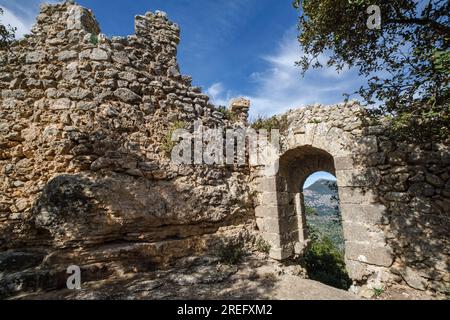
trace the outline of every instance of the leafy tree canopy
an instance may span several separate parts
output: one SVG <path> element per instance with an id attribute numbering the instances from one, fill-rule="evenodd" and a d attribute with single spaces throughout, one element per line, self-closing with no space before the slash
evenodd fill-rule
<path id="1" fill-rule="evenodd" d="M 1 19 L 0 21 L 0 49 L 4 49 L 8 47 L 10 43 L 14 40 L 16 28 L 14 28 L 9 25 L 6 26 L 2 24 Z M 0 6 L 0 17 L 2 16 L 4 12 L 2 8 Z"/>
<path id="2" fill-rule="evenodd" d="M 347 66 L 356 68 L 362 76 L 367 77 L 368 81 L 358 91 L 366 104 L 371 105 L 381 101 L 381 106 L 375 109 L 378 113 L 394 115 L 394 127 L 414 128 L 416 132 L 421 127 L 435 136 L 448 137 L 450 124 L 449 108 L 450 42 L 450 26 L 449 19 L 450 5 L 448 0 L 391 0 L 387 1 L 373 0 L 294 0 L 294 6 L 300 9 L 299 28 L 299 41 L 306 55 L 298 63 L 305 73 L 308 69 L 322 67 L 323 55 L 327 57 L 326 65 L 341 70 Z M 378 5 L 381 13 L 381 29 L 368 29 L 367 22 L 373 12 L 366 12 L 370 5 Z"/>

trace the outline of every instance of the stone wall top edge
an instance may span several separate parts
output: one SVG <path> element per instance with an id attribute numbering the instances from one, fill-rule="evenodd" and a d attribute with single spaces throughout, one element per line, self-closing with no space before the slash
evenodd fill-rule
<path id="1" fill-rule="evenodd" d="M 24 38 L 31 37 L 39 31 L 40 27 L 58 23 L 58 21 L 45 21 L 44 17 L 49 14 L 53 14 L 57 12 L 66 12 L 68 20 L 73 19 L 69 23 L 73 26 L 68 29 L 83 30 L 89 33 L 101 34 L 100 24 L 96 18 L 94 12 L 90 9 L 80 5 L 75 1 L 70 0 L 60 3 L 42 3 L 40 6 L 40 10 L 35 22 L 32 27 L 31 34 L 26 34 Z M 134 16 L 134 25 L 135 33 L 124 36 L 117 36 L 113 35 L 109 36 L 102 34 L 102 39 L 124 39 L 135 36 L 147 36 L 151 33 L 149 31 L 164 29 L 170 30 L 178 36 L 179 34 L 179 26 L 168 18 L 167 13 L 156 9 L 154 12 L 150 11 Z M 140 23 L 138 22 L 144 20 L 150 23 L 146 24 Z"/>

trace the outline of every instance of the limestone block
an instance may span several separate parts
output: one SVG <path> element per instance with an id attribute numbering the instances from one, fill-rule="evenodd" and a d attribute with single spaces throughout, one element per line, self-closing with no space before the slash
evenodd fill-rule
<path id="1" fill-rule="evenodd" d="M 296 241 L 293 245 L 295 255 L 296 254 L 302 254 L 304 251 L 306 247 L 306 242 L 302 241 Z"/>
<path id="2" fill-rule="evenodd" d="M 260 231 L 267 233 L 281 233 L 282 230 L 281 230 L 278 218 L 271 218 L 268 217 L 264 218 L 257 218 L 257 224 Z"/>
<path id="3" fill-rule="evenodd" d="M 380 183 L 381 179 L 381 175 L 378 169 L 374 168 L 370 168 L 363 170 L 337 170 L 336 173 L 337 183 L 339 187 L 343 186 L 349 187 L 353 186 L 354 187 L 372 187 L 376 186 Z"/>
<path id="4" fill-rule="evenodd" d="M 118 88 L 114 93 L 115 96 L 124 102 L 129 103 L 136 103 L 141 101 L 141 97 L 130 90 L 126 88 Z"/>
<path id="5" fill-rule="evenodd" d="M 255 213 L 256 217 L 267 218 L 265 217 L 270 217 L 274 218 L 279 216 L 279 210 L 277 206 L 262 205 L 255 207 Z"/>
<path id="6" fill-rule="evenodd" d="M 269 177 L 259 178 L 256 182 L 258 191 L 263 192 L 269 192 L 286 191 L 286 187 L 284 182 L 279 178 L 275 176 L 271 177 Z"/>
<path id="7" fill-rule="evenodd" d="M 364 242 L 346 241 L 345 246 L 345 253 L 347 258 L 353 260 L 375 265 L 388 267 L 392 265 L 393 261 L 393 254 L 392 249 L 386 246 L 382 246 L 377 244 L 372 244 L 368 242 Z"/>
<path id="8" fill-rule="evenodd" d="M 358 242 L 371 241 L 369 242 L 374 243 L 385 244 L 385 239 L 384 234 L 382 230 L 377 230 L 376 227 L 370 227 L 366 225 L 349 221 L 343 221 L 343 227 L 344 239 L 347 241 L 360 241 Z"/>
<path id="9" fill-rule="evenodd" d="M 65 110 L 70 109 L 73 103 L 72 103 L 70 99 L 66 98 L 62 98 L 56 100 L 50 101 L 50 110 Z"/>
<path id="10" fill-rule="evenodd" d="M 81 7 L 77 5 L 71 5 L 68 10 L 68 16 L 66 24 L 69 31 L 75 29 L 80 30 L 84 30 L 90 33 L 96 34 L 100 33 L 100 29 L 97 22 L 94 17 L 91 11 L 85 8 Z"/>
<path id="11" fill-rule="evenodd" d="M 320 149 L 327 150 L 330 146 L 331 145 L 330 141 L 326 139 L 327 132 L 328 132 L 330 128 L 329 127 L 326 123 L 323 122 L 316 125 L 313 138 L 312 145 L 313 146 Z"/>
<path id="12" fill-rule="evenodd" d="M 280 248 L 281 244 L 281 239 L 279 234 L 273 233 L 262 232 L 261 235 L 261 236 L 265 242 L 266 241 L 269 245 L 270 244 L 272 248 Z"/>
<path id="13" fill-rule="evenodd" d="M 41 63 L 45 61 L 46 57 L 46 54 L 43 52 L 37 51 L 34 51 L 27 53 L 25 60 L 27 64 Z"/>
<path id="14" fill-rule="evenodd" d="M 355 144 L 355 153 L 360 154 L 367 155 L 373 153 L 378 152 L 377 140 L 377 136 L 365 136 L 358 139 Z"/>
<path id="15" fill-rule="evenodd" d="M 408 267 L 405 268 L 405 269 L 400 272 L 402 277 L 408 285 L 415 289 L 423 291 L 426 290 L 426 285 L 427 281 L 416 272 L 412 269 Z"/>
<path id="16" fill-rule="evenodd" d="M 351 221 L 359 223 L 365 223 L 370 225 L 374 225 L 381 224 L 385 223 L 384 215 L 386 212 L 386 207 L 381 204 L 357 205 L 359 204 L 344 204 L 340 203 L 340 210 L 343 221 Z"/>
<path id="17" fill-rule="evenodd" d="M 338 187 L 340 203 L 343 204 L 365 204 L 376 203 L 377 198 L 375 194 L 372 190 L 367 189 L 358 187 Z"/>
<path id="18" fill-rule="evenodd" d="M 260 194 L 260 203 L 264 205 L 285 205 L 289 204 L 289 193 L 283 192 L 264 192 Z"/>
<path id="19" fill-rule="evenodd" d="M 110 56 L 110 54 L 106 51 L 99 48 L 94 48 L 91 53 L 90 58 L 95 61 L 105 61 L 109 60 Z"/>
<path id="20" fill-rule="evenodd" d="M 74 50 L 67 50 L 60 52 L 58 55 L 58 60 L 62 61 L 66 61 L 73 60 L 78 58 L 78 53 Z"/>
<path id="21" fill-rule="evenodd" d="M 292 256 L 293 254 L 293 246 L 291 245 L 287 245 L 280 248 L 271 248 L 269 252 L 270 259 L 271 258 L 277 260 L 283 260 L 288 258 Z"/>
<path id="22" fill-rule="evenodd" d="M 367 276 L 369 272 L 365 263 L 360 263 L 362 262 L 346 259 L 346 269 L 350 278 L 353 280 L 358 281 L 362 280 Z"/>
<path id="23" fill-rule="evenodd" d="M 334 162 L 336 171 L 343 170 L 350 170 L 354 168 L 354 161 L 352 157 L 350 156 L 346 156 L 342 157 L 334 157 Z"/>

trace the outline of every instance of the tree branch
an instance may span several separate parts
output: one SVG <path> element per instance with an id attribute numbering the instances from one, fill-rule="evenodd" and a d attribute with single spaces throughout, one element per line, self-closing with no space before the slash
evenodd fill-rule
<path id="1" fill-rule="evenodd" d="M 431 27 L 437 31 L 445 35 L 446 35 L 450 34 L 450 27 L 429 19 L 427 18 L 398 18 L 396 19 L 389 19 L 385 22 L 390 23 L 398 24 L 413 25 L 429 26 Z"/>

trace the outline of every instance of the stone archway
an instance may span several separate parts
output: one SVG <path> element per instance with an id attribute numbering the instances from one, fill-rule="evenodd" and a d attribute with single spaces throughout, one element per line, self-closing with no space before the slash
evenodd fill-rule
<path id="1" fill-rule="evenodd" d="M 256 188 L 259 195 L 259 204 L 256 208 L 257 223 L 263 237 L 271 246 L 270 256 L 275 259 L 282 260 L 302 253 L 307 241 L 305 218 L 305 210 L 301 186 L 309 175 L 317 171 L 325 171 L 334 175 L 337 179 L 345 245 L 345 259 L 349 276 L 354 280 L 361 280 L 367 275 L 390 267 L 393 261 L 392 250 L 387 246 L 385 234 L 382 227 L 383 212 L 385 208 L 366 187 L 378 182 L 379 174 L 361 165 L 356 165 L 352 152 L 364 152 L 350 135 L 333 133 L 330 138 L 330 130 L 324 122 L 320 124 L 307 124 L 301 128 L 291 130 L 291 134 L 284 140 L 283 151 L 278 159 L 278 170 L 271 176 L 262 176 L 257 179 Z M 371 145 L 365 141 L 362 148 L 366 148 Z M 350 152 L 349 145 L 355 147 Z"/>

